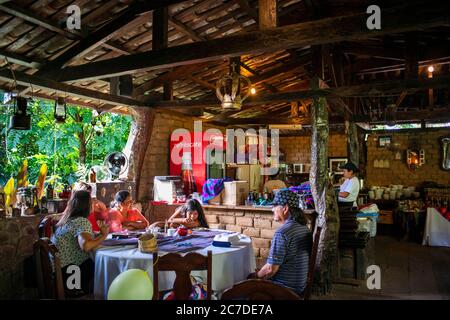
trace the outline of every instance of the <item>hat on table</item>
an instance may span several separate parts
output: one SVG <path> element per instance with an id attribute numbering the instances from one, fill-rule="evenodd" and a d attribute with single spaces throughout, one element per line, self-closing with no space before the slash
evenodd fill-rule
<path id="1" fill-rule="evenodd" d="M 274 198 L 272 202 L 272 205 L 276 206 L 280 205 L 282 206 L 287 205 L 291 208 L 298 208 L 299 206 L 299 199 L 297 194 L 290 190 L 286 189 L 281 189 L 276 193 Z"/>

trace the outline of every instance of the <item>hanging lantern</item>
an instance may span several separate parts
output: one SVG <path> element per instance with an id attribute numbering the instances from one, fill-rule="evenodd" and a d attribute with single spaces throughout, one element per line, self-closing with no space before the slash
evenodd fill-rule
<path id="1" fill-rule="evenodd" d="M 13 97 L 12 99 L 14 102 L 14 114 L 10 119 L 10 129 L 23 130 L 30 130 L 31 128 L 31 116 L 27 114 L 27 112 L 28 102 L 26 98 L 22 97 Z"/>
<path id="2" fill-rule="evenodd" d="M 65 101 L 63 97 L 59 97 L 55 100 L 54 113 L 54 117 L 56 122 L 59 123 L 64 123 L 67 117 L 67 110 Z"/>
<path id="3" fill-rule="evenodd" d="M 231 73 L 223 76 L 217 81 L 216 86 L 216 94 L 221 103 L 222 108 L 226 110 L 240 110 L 242 106 L 243 101 L 250 95 L 251 91 L 251 83 L 249 79 L 241 75 L 235 71 L 236 65 L 234 62 L 231 66 Z M 246 91 L 242 97 L 241 95 L 241 88 L 244 84 L 248 85 Z"/>

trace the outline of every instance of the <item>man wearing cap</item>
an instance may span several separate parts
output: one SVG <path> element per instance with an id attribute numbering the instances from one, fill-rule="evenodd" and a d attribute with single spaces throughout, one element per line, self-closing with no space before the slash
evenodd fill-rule
<path id="1" fill-rule="evenodd" d="M 311 233 L 307 227 L 299 222 L 303 217 L 303 213 L 299 208 L 299 200 L 297 194 L 289 190 L 281 190 L 276 193 L 273 203 L 273 220 L 279 222 L 283 225 L 277 229 L 272 240 L 269 255 L 266 264 L 258 271 L 251 275 L 251 278 L 256 278 L 267 279 L 277 284 L 291 289 L 300 294 L 304 291 L 307 278 L 309 259 L 312 242 L 312 237 Z"/>
<path id="2" fill-rule="evenodd" d="M 338 202 L 339 206 L 352 207 L 357 206 L 356 201 L 359 193 L 360 187 L 359 181 L 355 174 L 358 170 L 356 166 L 353 163 L 349 162 L 339 168 L 344 169 L 343 175 L 345 180 L 341 186 L 340 186 Z"/>

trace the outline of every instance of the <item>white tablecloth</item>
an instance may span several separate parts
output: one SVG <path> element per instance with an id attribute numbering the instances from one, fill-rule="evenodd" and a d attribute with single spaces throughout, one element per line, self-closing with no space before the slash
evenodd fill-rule
<path id="1" fill-rule="evenodd" d="M 106 299 L 109 287 L 112 282 L 120 273 L 130 269 L 141 269 L 146 271 L 153 280 L 153 267 L 152 254 L 141 253 L 136 246 L 113 246 L 111 247 L 102 247 L 95 251 L 95 264 L 94 293 L 97 298 Z M 231 287 L 236 283 L 240 281 L 245 280 L 249 273 L 254 272 L 256 263 L 250 237 L 241 236 L 242 238 L 239 244 L 230 248 L 217 247 L 211 246 L 201 250 L 195 251 L 207 256 L 207 251 L 211 250 L 213 255 L 212 260 L 212 290 L 220 292 Z M 167 290 L 172 288 L 175 277 L 175 272 L 159 272 L 159 290 Z M 202 277 L 206 281 L 206 271 L 195 271 L 191 274 Z M 164 252 L 159 252 L 159 255 L 164 255 Z"/>
<path id="2" fill-rule="evenodd" d="M 423 242 L 423 245 L 436 246 L 443 246 L 450 247 L 450 222 L 446 219 L 434 208 L 428 208 Z"/>

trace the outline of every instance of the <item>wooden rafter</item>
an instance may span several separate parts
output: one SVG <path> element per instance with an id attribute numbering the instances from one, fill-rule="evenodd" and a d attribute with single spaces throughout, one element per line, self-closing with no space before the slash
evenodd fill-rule
<path id="1" fill-rule="evenodd" d="M 260 30 L 275 28 L 277 27 L 277 1 L 275 0 L 259 0 L 259 6 L 258 10 L 259 18 L 259 26 Z"/>
<path id="2" fill-rule="evenodd" d="M 121 57 L 65 68 L 61 74 L 60 80 L 65 81 L 84 79 L 93 79 L 135 72 L 139 70 L 151 70 L 215 60 L 228 57 L 257 52 L 267 52 L 310 45 L 369 38 L 386 34 L 405 32 L 434 27 L 450 23 L 450 4 L 431 0 L 426 7 L 416 4 L 383 10 L 383 28 L 379 30 L 368 30 L 366 26 L 367 13 L 362 13 L 341 17 L 329 18 L 282 27 L 271 30 L 257 31 L 249 33 L 174 47 L 162 50 L 139 53 L 125 57 Z M 420 11 L 421 15 L 412 14 Z M 316 34 L 320 29 L 320 36 Z"/>
<path id="3" fill-rule="evenodd" d="M 36 59 L 32 59 L 26 56 L 0 49 L 0 58 L 6 58 L 11 63 L 17 64 L 25 67 L 32 68 L 39 68 L 40 66 L 43 62 L 41 61 L 36 61 Z"/>
<path id="4" fill-rule="evenodd" d="M 143 20 L 149 17 L 150 11 L 160 8 L 179 3 L 185 0 L 157 0 L 155 1 L 146 1 L 140 2 L 128 8 L 116 18 L 106 24 L 93 33 L 84 38 L 61 55 L 46 65 L 44 69 L 37 73 L 39 76 L 51 74 L 53 72 L 58 72 L 58 69 L 72 60 L 83 56 L 91 51 L 107 42 L 120 33 L 124 28 L 131 28 L 141 24 Z"/>
<path id="5" fill-rule="evenodd" d="M 56 23 L 38 15 L 32 11 L 21 7 L 11 1 L 7 4 L 0 4 L 0 10 L 13 16 L 15 16 L 31 23 L 45 28 L 61 35 L 65 37 L 70 39 L 75 40 L 81 37 L 81 33 L 76 30 L 66 30 L 62 28 Z"/>
<path id="6" fill-rule="evenodd" d="M 92 99 L 101 102 L 114 105 L 133 106 L 146 106 L 146 103 L 133 99 L 125 97 L 108 94 L 63 83 L 56 82 L 56 81 L 26 74 L 26 73 L 15 71 L 15 78 L 18 85 L 28 86 L 31 84 L 34 88 L 47 89 L 70 94 L 72 96 L 87 99 Z M 14 78 L 9 70 L 0 71 L 0 79 L 4 81 L 14 81 Z"/>
<path id="7" fill-rule="evenodd" d="M 436 77 L 429 79 L 409 79 L 382 81 L 371 83 L 357 85 L 337 87 L 331 87 L 314 90 L 304 90 L 293 92 L 280 92 L 280 93 L 250 97 L 243 103 L 243 106 L 261 105 L 282 102 L 286 102 L 297 101 L 305 99 L 313 98 L 317 96 L 325 96 L 331 99 L 342 97 L 350 97 L 367 96 L 371 91 L 375 90 L 380 94 L 389 95 L 401 93 L 403 91 L 411 91 L 433 88 L 437 89 L 450 87 L 450 75 Z M 218 102 L 216 97 L 198 100 L 181 100 L 169 102 L 159 101 L 147 101 L 148 105 L 160 108 L 183 108 L 206 107 L 217 107 Z"/>

